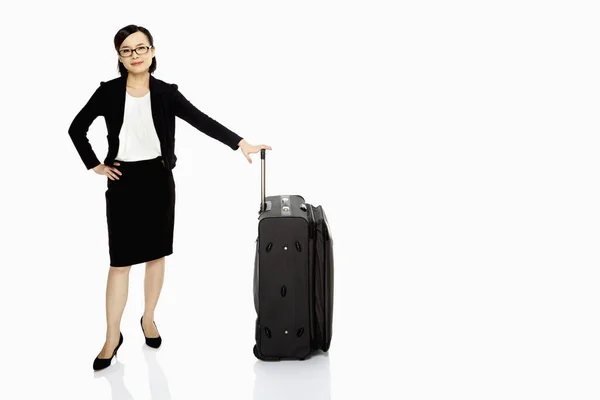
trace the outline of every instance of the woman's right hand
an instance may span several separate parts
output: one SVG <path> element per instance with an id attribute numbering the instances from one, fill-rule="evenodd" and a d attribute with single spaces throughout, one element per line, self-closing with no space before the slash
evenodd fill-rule
<path id="1" fill-rule="evenodd" d="M 122 175 L 122 173 L 118 170 L 112 166 L 101 163 L 97 166 L 93 168 L 94 172 L 95 172 L 100 175 L 106 175 L 109 179 L 113 180 L 117 179 L 116 180 L 120 179 L 118 175 L 116 174 Z M 113 165 L 120 165 L 119 161 L 115 161 Z"/>

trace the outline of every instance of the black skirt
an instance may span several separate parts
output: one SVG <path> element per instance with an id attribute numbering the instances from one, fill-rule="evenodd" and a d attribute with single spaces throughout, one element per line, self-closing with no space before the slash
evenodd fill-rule
<path id="1" fill-rule="evenodd" d="M 119 180 L 113 180 L 107 177 L 106 206 L 110 260 L 110 266 L 117 267 L 128 266 L 157 259 L 173 253 L 174 212 L 175 208 L 175 184 L 172 171 L 166 167 L 162 155 L 153 159 L 137 161 L 123 161 L 115 160 L 121 165 L 112 165 L 122 173 Z"/>

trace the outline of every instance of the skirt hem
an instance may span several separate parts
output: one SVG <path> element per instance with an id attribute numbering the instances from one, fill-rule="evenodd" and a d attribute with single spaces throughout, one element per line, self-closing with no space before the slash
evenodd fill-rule
<path id="1" fill-rule="evenodd" d="M 130 266 L 143 263 L 146 262 L 151 261 L 164 257 L 168 256 L 173 254 L 173 250 L 169 250 L 171 251 L 163 252 L 155 256 L 147 257 L 139 257 L 130 261 L 126 262 L 117 262 L 113 263 L 111 260 L 110 266 L 113 267 L 123 267 Z"/>

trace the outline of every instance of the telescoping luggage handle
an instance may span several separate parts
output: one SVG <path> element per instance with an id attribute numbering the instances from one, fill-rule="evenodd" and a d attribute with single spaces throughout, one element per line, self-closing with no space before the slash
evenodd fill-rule
<path id="1" fill-rule="evenodd" d="M 271 201 L 266 201 L 266 175 L 265 177 L 266 171 L 265 158 L 266 150 L 261 148 L 261 202 L 259 212 L 259 218 L 262 213 L 266 211 L 271 211 Z"/>
<path id="2" fill-rule="evenodd" d="M 270 211 L 272 206 L 271 201 L 266 201 L 266 175 L 265 177 L 266 171 L 265 158 L 266 150 L 261 148 L 261 202 L 259 212 L 259 218 L 262 213 L 266 211 Z"/>
<path id="3" fill-rule="evenodd" d="M 265 149 L 261 149 L 261 200 L 259 214 L 260 214 L 266 210 L 266 205 L 265 200 L 266 196 L 265 191 L 265 168 L 266 170 L 265 161 L 265 157 L 266 151 Z"/>
<path id="4" fill-rule="evenodd" d="M 265 169 L 266 171 L 265 159 L 266 149 L 261 149 L 261 200 L 259 212 L 259 218 L 263 212 L 271 210 L 271 202 L 266 202 L 266 191 L 265 187 L 266 183 Z M 282 197 L 282 211 L 286 213 L 290 213 L 291 206 L 289 196 Z M 305 212 L 307 212 L 307 204 L 302 204 L 299 208 Z"/>

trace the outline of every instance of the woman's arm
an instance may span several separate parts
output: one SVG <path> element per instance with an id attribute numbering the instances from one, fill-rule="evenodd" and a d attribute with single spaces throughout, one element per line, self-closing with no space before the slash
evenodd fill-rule
<path id="1" fill-rule="evenodd" d="M 68 132 L 76 149 L 85 165 L 88 170 L 93 168 L 101 163 L 94 152 L 87 137 L 87 133 L 91 124 L 98 116 L 102 114 L 101 109 L 102 100 L 101 95 L 101 84 L 95 91 L 88 101 L 75 117 L 70 126 Z"/>
<path id="2" fill-rule="evenodd" d="M 175 115 L 184 120 L 197 129 L 209 136 L 227 145 L 234 150 L 238 149 L 239 145 L 243 138 L 210 117 L 198 109 L 180 93 L 176 84 L 171 84 L 174 90 L 173 94 L 174 100 Z"/>

